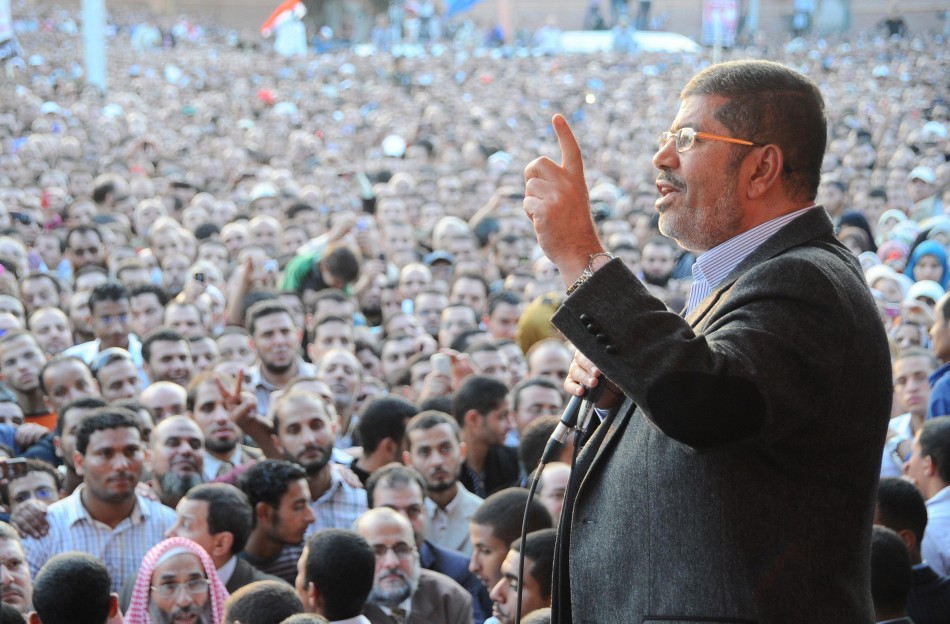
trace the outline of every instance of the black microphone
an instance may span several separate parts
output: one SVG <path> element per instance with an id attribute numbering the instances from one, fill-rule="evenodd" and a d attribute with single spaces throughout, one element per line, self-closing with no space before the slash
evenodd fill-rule
<path id="1" fill-rule="evenodd" d="M 585 401 L 584 398 L 575 395 L 571 397 L 561 416 L 560 421 L 549 439 L 542 455 L 540 463 L 544 464 L 548 463 L 561 448 L 569 433 L 577 427 L 582 405 Z M 589 393 L 589 389 L 585 388 L 585 398 Z"/>

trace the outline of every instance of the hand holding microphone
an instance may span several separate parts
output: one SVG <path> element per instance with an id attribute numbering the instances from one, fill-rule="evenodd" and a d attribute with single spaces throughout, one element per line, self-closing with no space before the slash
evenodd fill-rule
<path id="1" fill-rule="evenodd" d="M 601 370 L 588 358 L 577 349 L 563 387 L 573 398 L 580 397 L 595 401 L 596 407 L 603 409 L 611 409 L 623 401 L 624 395 L 614 384 L 604 377 Z M 597 391 L 597 395 L 590 397 L 586 396 L 588 389 Z"/>

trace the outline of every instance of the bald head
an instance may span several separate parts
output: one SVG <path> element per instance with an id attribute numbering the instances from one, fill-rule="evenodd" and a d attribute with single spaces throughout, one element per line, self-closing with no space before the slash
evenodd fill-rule
<path id="1" fill-rule="evenodd" d="M 375 509 L 371 509 L 359 517 L 356 522 L 356 532 L 365 537 L 369 533 L 383 527 L 398 527 L 404 531 L 411 539 L 412 535 L 412 527 L 406 517 L 397 511 L 388 507 L 378 507 Z"/>
<path id="2" fill-rule="evenodd" d="M 171 416 L 179 416 L 185 414 L 187 403 L 187 392 L 183 387 L 175 383 L 166 381 L 161 381 L 150 384 L 140 395 L 140 402 L 151 411 L 157 424 Z"/>

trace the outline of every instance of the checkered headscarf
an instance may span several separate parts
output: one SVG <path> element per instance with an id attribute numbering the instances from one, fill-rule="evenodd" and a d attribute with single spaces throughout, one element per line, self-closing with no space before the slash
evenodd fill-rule
<path id="1" fill-rule="evenodd" d="M 148 609 L 152 576 L 155 568 L 168 552 L 172 550 L 187 551 L 197 556 L 200 560 L 208 579 L 211 604 L 212 622 L 222 622 L 225 600 L 230 596 L 221 580 L 217 577 L 215 565 L 205 550 L 196 543 L 186 538 L 172 537 L 164 540 L 151 548 L 144 558 L 137 575 L 128 611 L 124 618 L 125 624 L 152 624 Z"/>

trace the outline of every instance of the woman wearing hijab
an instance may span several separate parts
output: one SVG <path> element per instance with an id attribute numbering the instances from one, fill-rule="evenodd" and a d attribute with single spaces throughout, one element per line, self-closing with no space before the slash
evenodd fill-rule
<path id="1" fill-rule="evenodd" d="M 943 288 L 947 288 L 948 274 L 947 251 L 942 244 L 935 240 L 927 240 L 918 245 L 912 252 L 906 268 L 904 274 L 915 281 L 930 280 L 936 282 Z"/>

